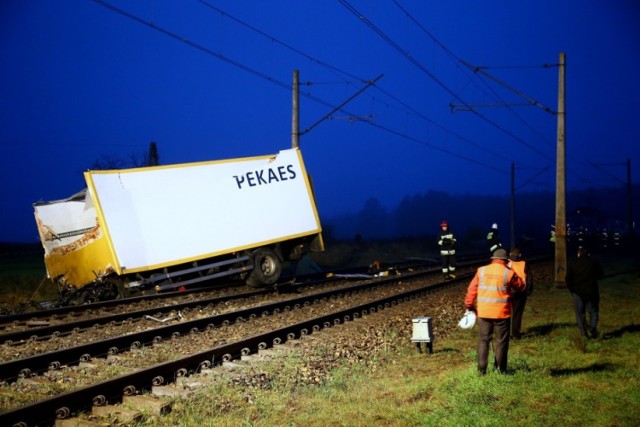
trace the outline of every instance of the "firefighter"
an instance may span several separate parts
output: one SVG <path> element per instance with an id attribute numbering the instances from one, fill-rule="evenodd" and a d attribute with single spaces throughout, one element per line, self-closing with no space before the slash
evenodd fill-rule
<path id="1" fill-rule="evenodd" d="M 440 237 L 438 243 L 440 247 L 440 251 L 442 262 L 442 272 L 445 280 L 452 279 L 456 277 L 454 273 L 456 268 L 455 249 L 456 239 L 453 233 L 449 228 L 447 221 L 443 220 L 441 223 L 441 228 Z"/>
<path id="2" fill-rule="evenodd" d="M 507 265 L 507 253 L 505 249 L 499 247 L 492 256 L 490 264 L 480 267 L 469 284 L 464 302 L 467 310 L 477 312 L 478 336 L 477 363 L 478 369 L 481 374 L 485 374 L 487 369 L 489 348 L 495 331 L 496 341 L 494 350 L 495 360 L 495 367 L 502 373 L 506 373 L 511 319 L 511 308 L 510 295 L 512 291 L 524 291 L 526 286 L 523 280 L 512 270 Z"/>
<path id="3" fill-rule="evenodd" d="M 493 223 L 491 229 L 487 235 L 487 239 L 489 250 L 492 255 L 497 249 L 502 248 L 500 241 L 500 237 L 497 223 Z"/>
<path id="4" fill-rule="evenodd" d="M 616 230 L 615 230 L 613 234 L 613 244 L 614 248 L 619 248 L 621 244 L 621 235 L 620 231 Z"/>

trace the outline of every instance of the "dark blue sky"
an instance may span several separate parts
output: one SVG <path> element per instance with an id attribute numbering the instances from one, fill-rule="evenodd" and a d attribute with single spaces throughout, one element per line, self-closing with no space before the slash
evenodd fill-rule
<path id="1" fill-rule="evenodd" d="M 626 179 L 626 160 L 631 158 L 633 181 L 638 181 L 640 129 L 638 125 L 640 90 L 640 5 L 634 0 L 425 1 L 421 0 L 338 1 L 286 0 L 271 1 L 213 0 L 62 1 L 6 0 L 0 1 L 0 168 L 2 209 L 0 241 L 37 241 L 31 203 L 68 197 L 84 187 L 82 172 L 103 158 L 141 156 L 155 140 L 162 164 L 270 154 L 291 147 L 291 82 L 293 69 L 299 69 L 302 86 L 300 127 L 303 132 L 379 75 L 378 82 L 301 137 L 300 142 L 307 168 L 313 177 L 321 218 L 359 210 L 370 196 L 392 209 L 404 196 L 436 190 L 459 194 L 509 194 L 511 162 L 515 163 L 518 192 L 555 189 L 556 116 L 536 106 L 494 106 L 527 103 L 504 85 L 553 110 L 557 110 L 558 70 L 559 52 L 567 54 L 567 179 L 569 189 L 621 185 Z M 494 104 L 453 113 L 450 105 Z M 485 69 L 495 80 L 466 68 L 465 62 Z"/>

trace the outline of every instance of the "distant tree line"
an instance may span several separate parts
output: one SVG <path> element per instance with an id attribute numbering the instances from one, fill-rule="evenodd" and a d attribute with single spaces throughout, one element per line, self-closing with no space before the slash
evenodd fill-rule
<path id="1" fill-rule="evenodd" d="M 439 232 L 441 220 L 447 220 L 461 243 L 481 245 L 493 223 L 498 223 L 503 243 L 510 243 L 510 196 L 473 195 L 453 195 L 438 191 L 429 192 L 405 197 L 394 207 L 388 210 L 376 197 L 369 198 L 360 211 L 323 219 L 323 227 L 328 238 L 345 239 L 382 239 L 436 236 Z M 567 191 L 567 223 L 573 227 L 586 227 L 598 229 L 618 229 L 626 233 L 628 211 L 626 187 L 591 189 Z M 555 194 L 551 192 L 532 192 L 515 195 L 515 226 L 516 242 L 533 239 L 538 242 L 548 242 L 552 226 L 555 222 Z M 635 201 L 633 209 L 635 219 L 640 212 L 640 204 Z M 632 194 L 639 194 L 640 186 L 635 185 Z"/>

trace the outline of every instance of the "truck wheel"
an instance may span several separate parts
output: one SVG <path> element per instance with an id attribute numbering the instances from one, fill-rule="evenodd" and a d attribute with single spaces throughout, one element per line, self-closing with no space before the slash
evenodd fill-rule
<path id="1" fill-rule="evenodd" d="M 281 263 L 279 258 L 273 250 L 269 248 L 261 248 L 256 250 L 253 256 L 254 260 L 254 267 L 246 281 L 247 285 L 254 287 L 275 284 L 281 273 Z"/>

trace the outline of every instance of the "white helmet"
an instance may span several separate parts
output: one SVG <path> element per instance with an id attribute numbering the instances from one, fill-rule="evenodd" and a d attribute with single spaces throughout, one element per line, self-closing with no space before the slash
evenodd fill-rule
<path id="1" fill-rule="evenodd" d="M 476 313 L 473 311 L 467 310 L 461 320 L 459 321 L 458 326 L 463 329 L 472 329 L 476 322 Z"/>

